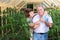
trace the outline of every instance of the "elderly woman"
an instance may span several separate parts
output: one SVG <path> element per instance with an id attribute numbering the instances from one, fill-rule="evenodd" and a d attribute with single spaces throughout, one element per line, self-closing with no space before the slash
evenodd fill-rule
<path id="1" fill-rule="evenodd" d="M 33 29 L 31 28 L 35 25 L 32 23 L 32 20 L 35 14 L 34 13 L 32 9 L 26 9 L 25 11 L 25 15 L 27 18 L 27 22 L 29 22 L 30 30 L 30 35 L 31 33 L 30 40 L 33 40 Z"/>

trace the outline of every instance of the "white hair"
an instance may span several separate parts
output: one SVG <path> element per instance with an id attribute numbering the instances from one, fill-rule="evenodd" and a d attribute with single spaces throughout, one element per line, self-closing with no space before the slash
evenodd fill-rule
<path id="1" fill-rule="evenodd" d="M 43 9 L 45 8 L 41 5 L 37 5 L 36 8 L 37 10 L 38 7 L 42 7 Z"/>

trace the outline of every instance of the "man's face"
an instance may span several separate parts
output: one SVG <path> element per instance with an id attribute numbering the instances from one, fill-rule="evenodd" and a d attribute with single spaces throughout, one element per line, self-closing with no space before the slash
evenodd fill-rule
<path id="1" fill-rule="evenodd" d="M 44 13 L 44 11 L 43 7 L 37 7 L 37 11 L 40 16 L 42 16 Z"/>

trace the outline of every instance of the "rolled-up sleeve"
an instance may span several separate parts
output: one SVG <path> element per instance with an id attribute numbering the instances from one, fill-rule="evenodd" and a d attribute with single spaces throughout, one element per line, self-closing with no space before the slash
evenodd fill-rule
<path id="1" fill-rule="evenodd" d="M 53 23 L 52 17 L 50 15 L 48 18 L 48 22 L 51 23 Z"/>

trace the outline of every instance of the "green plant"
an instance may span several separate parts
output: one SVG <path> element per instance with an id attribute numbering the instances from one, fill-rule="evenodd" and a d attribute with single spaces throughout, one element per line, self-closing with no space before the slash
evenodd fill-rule
<path id="1" fill-rule="evenodd" d="M 49 40 L 60 40 L 60 9 L 59 9 L 49 8 L 51 9 L 46 9 L 52 17 L 53 21 L 53 25 L 49 32 L 49 38 L 52 38 Z"/>
<path id="2" fill-rule="evenodd" d="M 15 9 L 9 8 L 8 8 L 2 12 L 4 14 L 2 18 L 1 16 L 1 21 L 3 21 L 0 28 L 1 34 L 0 35 L 0 39 L 3 40 L 28 40 L 29 38 L 29 26 L 26 20 L 26 18 L 23 11 L 16 12 L 18 11 L 14 8 Z M 7 14 L 7 15 L 6 16 L 6 14 Z"/>

